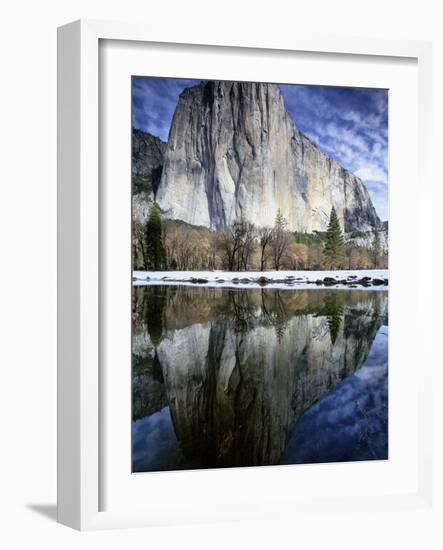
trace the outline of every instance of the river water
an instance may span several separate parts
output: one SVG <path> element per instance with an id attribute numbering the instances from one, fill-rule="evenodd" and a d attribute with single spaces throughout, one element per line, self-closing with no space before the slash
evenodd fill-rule
<path id="1" fill-rule="evenodd" d="M 133 448 L 132 463 L 134 472 L 362 460 L 380 460 L 388 458 L 388 291 L 311 289 L 307 290 L 236 289 L 147 285 L 133 288 L 133 363 L 132 378 Z"/>

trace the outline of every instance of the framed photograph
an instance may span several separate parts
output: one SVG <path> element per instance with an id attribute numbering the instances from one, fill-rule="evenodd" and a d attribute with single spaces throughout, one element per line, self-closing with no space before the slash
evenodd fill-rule
<path id="1" fill-rule="evenodd" d="M 131 24 L 82 21 L 60 27 L 58 38 L 58 154 L 59 214 L 58 501 L 59 521 L 79 530 L 287 516 L 329 508 L 373 510 L 431 506 L 430 377 L 431 349 L 424 346 L 430 289 L 421 266 L 430 265 L 433 250 L 422 242 L 432 222 L 425 201 L 429 195 L 430 47 L 428 43 L 300 36 L 284 41 L 189 43 L 189 36 L 158 36 L 150 29 Z M 421 258 L 411 264 L 404 243 Z"/>

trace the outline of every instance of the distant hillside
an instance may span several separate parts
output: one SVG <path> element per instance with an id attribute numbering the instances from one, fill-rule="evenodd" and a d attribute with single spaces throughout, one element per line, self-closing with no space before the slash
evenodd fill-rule
<path id="1" fill-rule="evenodd" d="M 164 161 L 164 156 L 167 144 L 162 141 L 158 138 L 150 134 L 137 129 L 133 129 L 132 138 L 132 169 L 133 189 L 134 193 L 146 192 L 155 194 L 160 183 Z"/>

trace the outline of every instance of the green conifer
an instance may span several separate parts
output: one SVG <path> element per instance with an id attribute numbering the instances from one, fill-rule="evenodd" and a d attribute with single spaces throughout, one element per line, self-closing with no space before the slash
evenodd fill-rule
<path id="1" fill-rule="evenodd" d="M 345 255 L 345 250 L 344 239 L 337 214 L 333 206 L 331 213 L 328 227 L 326 235 L 326 241 L 324 247 L 324 255 L 327 263 L 331 269 L 337 269 L 342 265 Z"/>
<path id="2" fill-rule="evenodd" d="M 160 270 L 165 268 L 166 259 L 166 255 L 163 240 L 163 231 L 160 211 L 157 205 L 154 205 L 151 210 L 150 215 L 147 221 L 145 229 L 146 255 L 146 268 L 149 270 Z"/>

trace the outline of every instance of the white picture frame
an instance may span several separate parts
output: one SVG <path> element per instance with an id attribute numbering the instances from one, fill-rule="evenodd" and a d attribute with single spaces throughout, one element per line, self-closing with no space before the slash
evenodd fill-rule
<path id="1" fill-rule="evenodd" d="M 101 428 L 103 409 L 100 402 L 101 391 L 100 380 L 103 367 L 99 344 L 101 331 L 100 303 L 104 296 L 100 283 L 100 267 L 102 259 L 100 214 L 102 209 L 99 180 L 100 131 L 99 126 L 100 101 L 99 97 L 100 41 L 111 40 L 138 43 L 190 45 L 185 29 L 182 35 L 162 36 L 142 25 L 114 22 L 78 21 L 59 28 L 58 36 L 58 368 L 58 519 L 60 523 L 83 530 L 235 519 L 283 516 L 301 504 L 290 501 L 292 496 L 283 494 L 266 502 L 266 495 L 259 501 L 250 500 L 248 508 L 224 502 L 219 508 L 203 505 L 187 509 L 179 507 L 168 515 L 163 508 L 154 513 L 152 509 L 129 506 L 124 502 L 110 510 L 102 510 L 100 491 L 103 446 Z M 193 37 L 192 43 L 205 51 L 215 47 L 229 48 L 230 53 L 247 49 L 270 51 L 282 56 L 291 51 L 342 56 L 381 56 L 399 60 L 407 58 L 416 61 L 418 73 L 418 180 L 424 194 L 431 184 L 429 150 L 431 119 L 431 48 L 430 43 L 337 37 L 317 37 L 300 33 L 295 37 L 267 38 L 253 44 L 246 40 L 205 42 L 205 38 Z M 414 490 L 396 491 L 382 495 L 351 495 L 331 500 L 315 495 L 303 501 L 304 510 L 314 512 L 333 506 L 343 511 L 358 508 L 365 511 L 387 509 L 430 507 L 432 499 L 432 458 L 429 420 L 431 413 L 431 364 L 425 360 L 418 379 L 418 475 Z M 431 287 L 421 288 L 417 284 L 417 303 L 423 313 L 432 291 Z M 423 263 L 429 266 L 432 261 L 432 249 L 425 245 L 420 252 Z M 431 223 L 430 216 L 420 210 L 423 232 Z M 171 475 L 195 477 L 196 473 L 180 472 Z M 205 482 L 217 473 L 204 472 Z M 424 277 L 424 273 L 417 271 L 417 277 Z M 279 477 L 284 479 L 285 472 L 280 471 Z"/>

